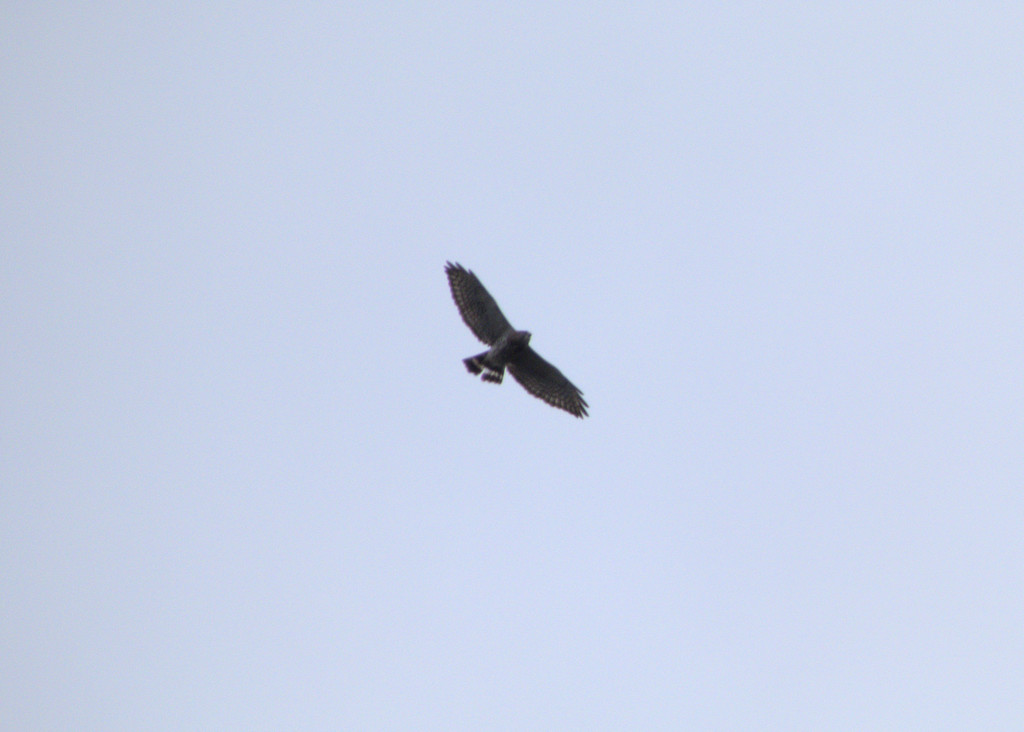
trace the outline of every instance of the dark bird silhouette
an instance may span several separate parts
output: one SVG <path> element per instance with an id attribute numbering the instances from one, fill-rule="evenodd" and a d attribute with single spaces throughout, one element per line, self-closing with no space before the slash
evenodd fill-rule
<path id="1" fill-rule="evenodd" d="M 530 393 L 546 402 L 579 418 L 586 417 L 588 405 L 582 397 L 582 392 L 555 367 L 540 356 L 529 345 L 531 333 L 514 329 L 501 311 L 496 302 L 472 271 L 467 270 L 460 265 L 447 262 L 446 269 L 452 296 L 465 323 L 479 340 L 489 346 L 489 350 L 463 360 L 468 372 L 481 376 L 482 380 L 498 384 L 502 382 L 506 366 L 514 378 Z"/>

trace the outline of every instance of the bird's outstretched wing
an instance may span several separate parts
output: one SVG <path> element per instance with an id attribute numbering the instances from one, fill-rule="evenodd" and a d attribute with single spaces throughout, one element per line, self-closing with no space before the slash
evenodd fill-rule
<path id="1" fill-rule="evenodd" d="M 446 270 L 453 298 L 465 323 L 479 340 L 488 345 L 493 345 L 503 334 L 512 329 L 511 325 L 502 313 L 493 297 L 487 291 L 473 272 L 465 269 L 461 265 L 446 262 Z"/>
<path id="2" fill-rule="evenodd" d="M 553 406 L 564 410 L 577 417 L 582 418 L 587 416 L 587 403 L 582 397 L 582 392 L 575 386 L 555 367 L 544 359 L 528 346 L 507 363 L 507 368 L 512 375 L 528 392 Z"/>

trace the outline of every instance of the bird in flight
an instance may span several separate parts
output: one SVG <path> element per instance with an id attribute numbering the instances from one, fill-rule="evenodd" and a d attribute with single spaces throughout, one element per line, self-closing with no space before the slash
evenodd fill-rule
<path id="1" fill-rule="evenodd" d="M 453 298 L 465 323 L 478 339 L 489 346 L 489 350 L 462 360 L 468 371 L 475 375 L 481 375 L 482 380 L 498 384 L 502 382 L 506 366 L 514 378 L 530 393 L 557 408 L 564 410 L 578 418 L 586 417 L 588 405 L 582 397 L 582 392 L 555 367 L 540 356 L 529 345 L 531 333 L 514 329 L 500 310 L 498 305 L 473 272 L 456 263 L 446 262 L 446 272 Z"/>

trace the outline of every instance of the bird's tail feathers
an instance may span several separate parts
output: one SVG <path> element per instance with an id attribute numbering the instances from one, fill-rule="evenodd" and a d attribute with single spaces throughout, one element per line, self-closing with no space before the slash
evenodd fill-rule
<path id="1" fill-rule="evenodd" d="M 476 375 L 482 374 L 482 380 L 498 384 L 502 383 L 504 373 L 504 369 L 498 370 L 493 369 L 485 363 L 484 358 L 488 352 L 486 351 L 480 354 L 462 360 L 469 373 Z"/>

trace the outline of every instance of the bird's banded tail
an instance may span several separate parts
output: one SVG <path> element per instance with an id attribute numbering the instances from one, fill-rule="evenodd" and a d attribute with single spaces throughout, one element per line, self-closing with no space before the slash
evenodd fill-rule
<path id="1" fill-rule="evenodd" d="M 502 383 L 504 373 L 504 369 L 498 371 L 490 367 L 485 363 L 484 358 L 487 354 L 486 351 L 480 354 L 462 360 L 469 373 L 476 375 L 482 374 L 482 380 L 498 384 Z"/>

